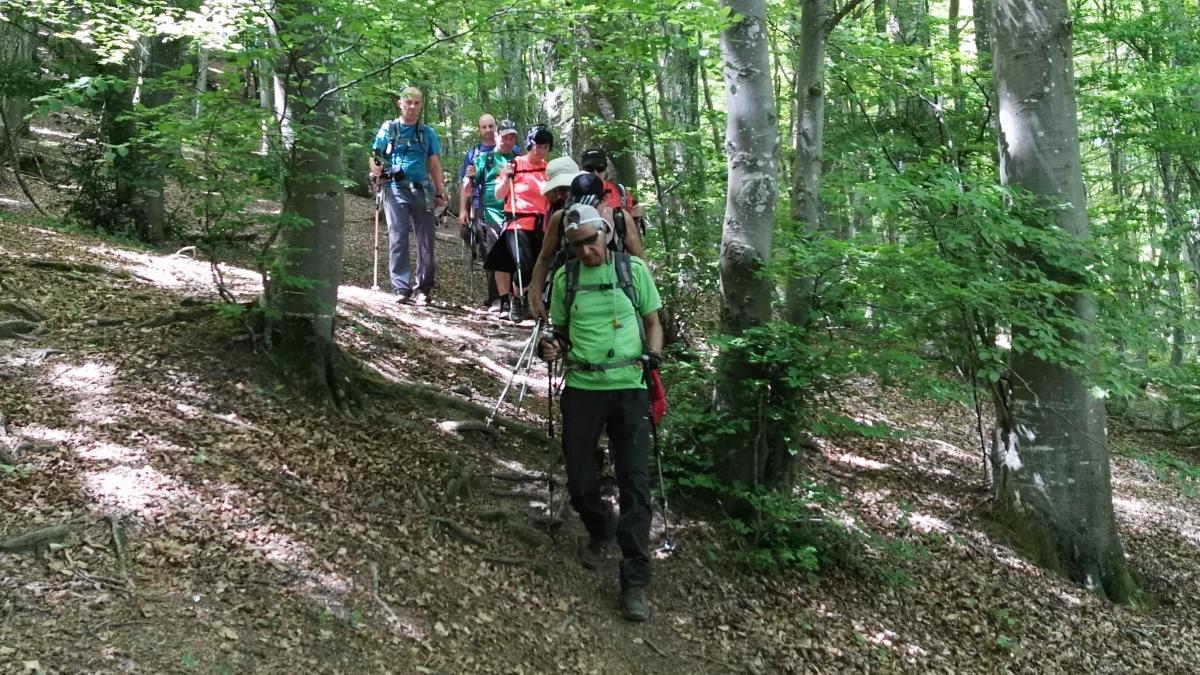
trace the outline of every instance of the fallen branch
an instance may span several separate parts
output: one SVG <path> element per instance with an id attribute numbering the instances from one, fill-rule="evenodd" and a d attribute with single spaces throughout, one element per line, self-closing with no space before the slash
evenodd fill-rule
<path id="1" fill-rule="evenodd" d="M 544 502 L 548 502 L 548 497 L 544 495 L 530 491 L 512 491 L 494 490 L 488 492 L 491 496 L 499 498 L 504 498 Z"/>
<path id="2" fill-rule="evenodd" d="M 652 641 L 648 638 L 643 637 L 643 642 L 659 655 L 665 659 L 669 658 L 666 652 L 659 647 Z"/>
<path id="3" fill-rule="evenodd" d="M 129 573 L 127 559 L 123 543 L 124 535 L 119 518 L 114 514 L 109 514 L 107 518 L 109 522 L 113 547 L 118 561 L 118 568 L 124 581 L 126 587 L 130 589 L 134 589 L 134 583 Z"/>
<path id="4" fill-rule="evenodd" d="M 379 591 L 379 571 L 378 564 L 373 561 L 370 564 L 372 575 L 372 597 L 386 612 L 390 619 L 402 625 L 404 623 L 396 613 L 382 598 Z"/>
<path id="5" fill-rule="evenodd" d="M 1144 433 L 1155 433 L 1165 435 L 1173 435 L 1178 434 L 1200 423 L 1200 417 L 1175 428 L 1137 427 L 1132 428 L 1132 431 Z"/>
<path id="6" fill-rule="evenodd" d="M 461 525 L 450 519 L 442 517 L 431 517 L 431 521 L 440 525 L 449 532 L 463 541 L 479 548 L 486 548 L 486 544 Z"/>
<path id="7" fill-rule="evenodd" d="M 251 424 L 237 419 L 232 413 L 224 415 L 215 413 L 208 413 L 211 417 L 236 427 L 262 434 L 271 437 L 275 436 L 274 432 L 255 426 Z"/>

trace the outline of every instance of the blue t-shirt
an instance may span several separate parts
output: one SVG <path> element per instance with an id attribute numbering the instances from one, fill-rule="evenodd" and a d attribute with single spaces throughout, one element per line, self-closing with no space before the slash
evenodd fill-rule
<path id="1" fill-rule="evenodd" d="M 407 125 L 398 120 L 389 120 L 382 125 L 375 138 L 372 149 L 382 154 L 387 151 L 389 140 L 394 140 L 390 155 L 384 158 L 384 172 L 390 174 L 402 168 L 406 178 L 414 182 L 424 182 L 427 178 L 426 159 L 430 156 L 440 155 L 440 145 L 437 135 L 429 125 L 420 125 L 423 131 L 423 139 L 417 132 L 418 125 Z"/>

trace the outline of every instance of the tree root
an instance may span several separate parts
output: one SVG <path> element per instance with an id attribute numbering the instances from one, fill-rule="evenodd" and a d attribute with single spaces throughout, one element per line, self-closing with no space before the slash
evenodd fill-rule
<path id="1" fill-rule="evenodd" d="M 37 323 L 20 319 L 14 319 L 6 321 L 0 321 L 0 338 L 12 338 L 24 340 L 34 340 L 33 334 L 39 327 Z"/>
<path id="2" fill-rule="evenodd" d="M 457 411 L 485 420 L 491 413 L 491 409 L 446 393 L 433 386 L 414 383 L 402 383 L 387 381 L 372 371 L 358 359 L 346 355 L 356 363 L 358 383 L 367 394 L 387 399 L 410 399 L 419 401 L 424 404 Z M 544 443 L 547 437 L 543 429 L 496 416 L 493 423 L 507 430 L 525 437 L 532 442 Z"/>
<path id="3" fill-rule="evenodd" d="M 41 323 L 46 319 L 43 316 L 27 304 L 16 299 L 9 299 L 7 300 L 0 300 L 0 310 L 34 323 Z"/>
<path id="4" fill-rule="evenodd" d="M 486 548 L 486 544 L 480 539 L 474 535 L 461 525 L 450 519 L 442 517 L 431 517 L 431 521 L 440 525 L 450 533 L 461 540 L 479 548 Z"/>
<path id="5" fill-rule="evenodd" d="M 31 531 L 10 539 L 0 541 L 0 553 L 17 553 L 29 551 L 35 551 L 40 555 L 48 548 L 51 543 L 63 543 L 70 535 L 73 530 L 73 526 L 69 524 L 60 524 Z"/>
<path id="6" fill-rule="evenodd" d="M 73 262 L 53 260 L 37 259 L 27 261 L 23 264 L 29 267 L 53 271 L 114 276 L 123 279 L 130 278 L 130 274 L 123 270 L 115 270 L 97 264 L 81 262 Z"/>
<path id="7" fill-rule="evenodd" d="M 456 434 L 460 435 L 464 432 L 478 432 L 488 434 L 495 434 L 495 429 L 487 425 L 484 421 L 474 420 L 466 420 L 464 421 L 444 421 L 439 423 L 438 427 L 442 432 Z"/>
<path id="8" fill-rule="evenodd" d="M 536 564 L 533 560 L 518 558 L 513 558 L 489 556 L 484 556 L 480 559 L 486 563 L 503 566 L 530 566 Z"/>

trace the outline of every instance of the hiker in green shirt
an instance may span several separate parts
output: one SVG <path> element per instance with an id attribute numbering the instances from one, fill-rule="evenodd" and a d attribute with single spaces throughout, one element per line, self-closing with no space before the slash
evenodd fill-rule
<path id="1" fill-rule="evenodd" d="M 550 316 L 557 339 L 540 341 L 540 357 L 549 362 L 565 359 L 566 379 L 561 399 L 563 446 L 569 496 L 590 536 L 580 547 L 580 558 L 585 568 L 598 569 L 603 563 L 606 548 L 615 535 L 623 556 L 620 568 L 622 614 L 631 621 L 647 621 L 651 611 L 646 591 L 650 578 L 650 553 L 651 497 L 648 464 L 651 444 L 647 379 L 659 365 L 663 339 L 659 314 L 661 299 L 646 264 L 639 258 L 607 249 L 613 229 L 591 205 L 575 204 L 566 211 L 563 234 L 575 257 L 556 272 L 553 285 Z M 609 504 L 601 499 L 595 453 L 600 434 L 607 430 L 619 491 L 620 516 L 617 520 Z"/>

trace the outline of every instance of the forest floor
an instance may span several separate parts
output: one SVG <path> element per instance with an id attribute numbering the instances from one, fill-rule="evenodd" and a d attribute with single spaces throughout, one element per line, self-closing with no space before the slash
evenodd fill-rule
<path id="1" fill-rule="evenodd" d="M 990 531 L 983 513 L 976 420 L 966 407 L 913 402 L 861 381 L 847 411 L 896 432 L 885 439 L 819 439 L 820 452 L 806 459 L 807 474 L 843 492 L 840 517 L 879 537 L 863 550 L 866 570 L 753 574 L 731 562 L 736 541 L 725 527 L 679 511 L 669 514 L 675 550 L 655 560 L 652 621 L 631 625 L 618 616 L 616 556 L 602 572 L 585 572 L 576 560 L 576 538 L 583 532 L 568 508 L 561 528 L 544 527 L 563 507 L 560 458 L 539 432 L 546 407 L 545 371 L 535 369 L 522 418 L 535 432 L 507 424 L 494 433 L 453 433 L 438 424 L 480 416 L 497 398 L 527 332 L 472 308 L 454 225 L 439 229 L 438 305 L 426 308 L 397 305 L 385 291 L 371 291 L 371 202 L 348 196 L 345 278 L 339 305 L 338 343 L 387 378 L 413 385 L 413 394 L 341 415 L 294 398 L 235 318 L 197 310 L 196 299 L 215 300 L 207 262 L 31 224 L 35 216 L 13 185 L 0 185 L 0 301 L 17 300 L 36 314 L 5 304 L 0 321 L 37 320 L 31 338 L 0 338 L 0 541 L 61 524 L 71 531 L 47 544 L 0 552 L 0 673 L 964 673 L 1200 673 L 1200 522 L 1189 466 L 1197 457 L 1154 436 L 1111 433 L 1115 503 L 1127 557 L 1156 603 L 1141 609 L 1114 606 L 1024 561 Z M 223 271 L 232 291 L 247 300 L 259 290 L 255 274 L 227 266 Z M 655 520 L 654 545 L 665 537 L 661 515 Z"/>

